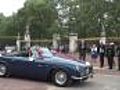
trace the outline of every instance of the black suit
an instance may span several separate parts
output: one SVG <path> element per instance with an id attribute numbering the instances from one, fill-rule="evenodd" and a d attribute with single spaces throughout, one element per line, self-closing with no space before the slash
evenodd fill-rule
<path id="1" fill-rule="evenodd" d="M 100 67 L 102 68 L 104 66 L 104 62 L 105 50 L 105 46 L 104 45 L 100 45 L 99 48 L 100 61 Z"/>
<path id="2" fill-rule="evenodd" d="M 84 45 L 80 44 L 79 45 L 79 58 L 83 60 L 87 59 L 86 58 L 86 43 L 82 44 Z"/>
<path id="3" fill-rule="evenodd" d="M 106 51 L 108 61 L 109 69 L 112 69 L 114 61 L 113 62 L 115 53 L 114 46 L 108 46 L 107 49 L 107 53 Z"/>

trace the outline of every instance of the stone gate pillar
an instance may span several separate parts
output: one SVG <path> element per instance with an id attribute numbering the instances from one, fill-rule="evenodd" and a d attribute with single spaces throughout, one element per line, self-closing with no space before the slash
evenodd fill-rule
<path id="1" fill-rule="evenodd" d="M 101 37 L 99 41 L 100 44 L 104 44 L 105 46 L 106 42 L 106 32 L 105 27 L 102 23 L 102 26 Z"/>
<path id="2" fill-rule="evenodd" d="M 20 35 L 18 32 L 18 36 L 16 42 L 16 48 L 19 53 L 21 49 L 21 48 Z"/>
<path id="3" fill-rule="evenodd" d="M 77 49 L 78 43 L 77 45 L 78 37 L 77 33 L 70 33 L 69 38 L 69 51 L 70 53 L 74 53 Z"/>
<path id="4" fill-rule="evenodd" d="M 53 48 L 56 49 L 59 47 L 59 43 L 58 42 L 60 39 L 60 35 L 58 34 L 54 34 L 53 37 L 53 41 L 52 39 L 53 44 Z"/>
<path id="5" fill-rule="evenodd" d="M 25 46 L 26 49 L 30 47 L 31 45 L 31 39 L 29 29 L 30 28 L 28 24 L 26 27 L 26 31 L 24 36 Z"/>
<path id="6" fill-rule="evenodd" d="M 106 42 L 106 37 L 101 37 L 99 41 L 100 44 L 104 44 L 105 46 Z"/>

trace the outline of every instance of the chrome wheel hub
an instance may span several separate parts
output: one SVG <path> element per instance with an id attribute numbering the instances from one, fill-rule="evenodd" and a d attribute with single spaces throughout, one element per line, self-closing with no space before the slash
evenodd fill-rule
<path id="1" fill-rule="evenodd" d="M 57 84 L 62 85 L 67 81 L 67 76 L 65 72 L 59 71 L 61 72 L 57 72 L 55 75 L 55 80 Z"/>
<path id="2" fill-rule="evenodd" d="M 6 67 L 4 65 L 0 64 L 0 76 L 1 76 L 5 75 L 6 71 Z"/>

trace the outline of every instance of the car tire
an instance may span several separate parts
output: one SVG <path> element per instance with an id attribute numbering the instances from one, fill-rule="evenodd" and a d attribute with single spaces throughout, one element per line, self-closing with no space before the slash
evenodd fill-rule
<path id="1" fill-rule="evenodd" d="M 58 70 L 54 72 L 52 76 L 52 80 L 54 84 L 61 87 L 70 86 L 72 82 L 71 78 L 69 76 L 65 71 L 61 70 Z"/>
<path id="2" fill-rule="evenodd" d="M 0 77 L 3 77 L 7 75 L 7 68 L 5 64 L 0 63 Z"/>

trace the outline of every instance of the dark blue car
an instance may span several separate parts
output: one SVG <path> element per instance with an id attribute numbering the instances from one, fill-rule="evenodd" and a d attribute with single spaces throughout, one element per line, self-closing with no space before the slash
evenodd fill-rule
<path id="1" fill-rule="evenodd" d="M 93 75 L 92 65 L 91 67 L 90 63 L 81 61 L 79 60 L 71 60 L 59 57 L 56 56 L 51 53 L 47 48 L 43 48 L 43 52 L 42 56 L 38 58 L 28 57 L 24 54 L 8 55 L 6 55 L 0 56 L 0 77 L 6 76 L 9 75 L 15 75 L 24 76 L 32 78 L 40 79 L 45 80 L 51 80 L 55 85 L 62 86 L 70 85 L 74 80 L 78 81 L 79 80 L 86 80 Z"/>

